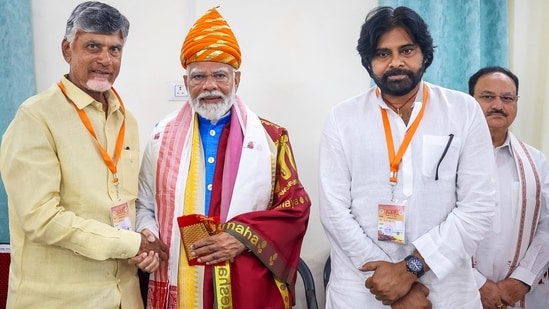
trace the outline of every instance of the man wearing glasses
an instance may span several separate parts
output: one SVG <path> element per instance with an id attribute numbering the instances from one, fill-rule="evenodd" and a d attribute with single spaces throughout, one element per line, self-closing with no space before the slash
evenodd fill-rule
<path id="1" fill-rule="evenodd" d="M 213 8 L 195 22 L 181 48 L 181 64 L 187 71 L 184 80 L 190 97 L 180 110 L 161 121 L 155 128 L 145 151 L 141 169 L 137 207 L 137 229 L 151 231 L 169 246 L 169 258 L 150 278 L 147 308 L 291 308 L 301 246 L 309 218 L 310 200 L 299 180 L 287 130 L 257 116 L 236 94 L 241 76 L 239 69 L 241 61 L 240 48 L 233 33 L 223 17 Z M 210 228 L 209 235 L 200 235 L 201 225 Z"/>
<path id="2" fill-rule="evenodd" d="M 483 111 L 490 130 L 498 170 L 497 174 L 499 181 L 498 202 L 492 228 L 480 245 L 473 259 L 473 264 L 484 308 L 504 308 L 508 306 L 523 308 L 548 308 L 547 295 L 544 300 L 536 299 L 535 294 L 542 286 L 537 287 L 547 269 L 546 265 L 549 261 L 549 166 L 543 153 L 517 138 L 509 129 L 516 117 L 519 85 L 518 77 L 507 69 L 500 67 L 484 67 L 469 78 L 469 93 L 477 99 Z"/>

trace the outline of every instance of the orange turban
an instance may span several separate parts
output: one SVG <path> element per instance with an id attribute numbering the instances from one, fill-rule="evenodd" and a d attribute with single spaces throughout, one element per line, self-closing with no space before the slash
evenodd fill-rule
<path id="1" fill-rule="evenodd" d="M 200 18 L 195 23 L 189 31 L 182 46 L 180 59 L 184 69 L 189 63 L 196 62 L 205 62 L 207 61 L 225 63 L 230 65 L 237 69 L 241 66 L 241 54 L 239 45 L 229 25 L 214 7 L 208 11 Z"/>

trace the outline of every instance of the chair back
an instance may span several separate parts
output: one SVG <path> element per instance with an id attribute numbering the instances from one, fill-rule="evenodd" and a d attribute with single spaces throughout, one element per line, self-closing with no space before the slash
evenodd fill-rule
<path id="1" fill-rule="evenodd" d="M 310 269 L 304 260 L 300 258 L 298 266 L 298 272 L 300 275 L 304 284 L 305 292 L 307 307 L 309 309 L 318 309 L 318 305 L 316 297 L 316 293 L 314 279 Z"/>
<path id="2" fill-rule="evenodd" d="M 326 289 L 330 276 L 331 270 L 331 259 L 329 255 L 325 263 L 323 273 L 323 278 L 324 288 Z"/>

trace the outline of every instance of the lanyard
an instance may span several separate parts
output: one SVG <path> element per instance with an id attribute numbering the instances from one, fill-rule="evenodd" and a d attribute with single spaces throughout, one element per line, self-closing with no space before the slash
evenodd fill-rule
<path id="1" fill-rule="evenodd" d="M 428 88 L 424 83 L 423 88 L 423 94 L 422 105 L 418 115 L 406 132 L 403 140 L 395 156 L 395 150 L 390 123 L 389 122 L 386 109 L 380 108 L 381 110 L 387 146 L 390 166 L 390 172 L 389 181 L 392 186 L 396 185 L 397 181 L 397 175 L 400 163 L 404 154 L 410 143 L 423 116 L 428 97 Z M 376 96 L 379 96 L 379 89 L 376 89 Z"/>
<path id="2" fill-rule="evenodd" d="M 110 171 L 113 175 L 113 181 L 114 185 L 118 188 L 119 179 L 117 172 L 117 163 L 120 157 L 121 152 L 123 144 L 125 132 L 125 109 L 122 101 L 120 97 L 116 91 L 112 88 L 111 88 L 118 99 L 120 103 L 120 108 L 123 115 L 123 121 L 118 134 L 115 150 L 114 158 L 111 158 L 104 148 L 99 142 L 96 135 L 95 131 L 87 115 L 82 109 L 79 109 L 72 99 L 67 95 L 66 91 L 62 82 L 58 82 L 58 86 L 66 98 L 73 106 L 76 110 L 82 122 L 94 139 L 104 161 Z M 117 194 L 118 196 L 118 189 Z"/>

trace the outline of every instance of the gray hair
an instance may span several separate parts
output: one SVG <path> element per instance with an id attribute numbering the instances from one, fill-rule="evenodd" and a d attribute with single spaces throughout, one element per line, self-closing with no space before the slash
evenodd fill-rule
<path id="1" fill-rule="evenodd" d="M 64 37 L 68 42 L 72 42 L 77 31 L 81 31 L 90 33 L 107 34 L 112 35 L 119 31 L 120 31 L 123 41 L 125 42 L 129 32 L 129 20 L 115 8 L 109 5 L 100 2 L 88 1 L 80 4 L 74 9 L 67 21 L 65 36 Z"/>

